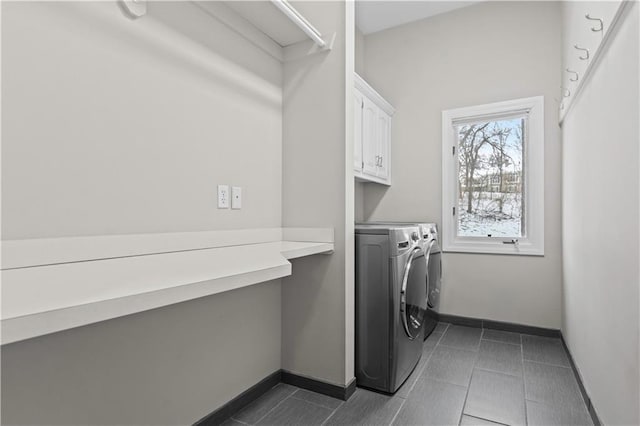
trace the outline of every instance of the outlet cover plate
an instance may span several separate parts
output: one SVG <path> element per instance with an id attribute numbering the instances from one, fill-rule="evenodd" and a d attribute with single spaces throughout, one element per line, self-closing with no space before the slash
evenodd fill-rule
<path id="1" fill-rule="evenodd" d="M 232 187 L 231 192 L 231 208 L 234 209 L 241 209 L 242 205 L 242 188 L 240 187 Z"/>
<path id="2" fill-rule="evenodd" d="M 217 200 L 218 208 L 221 209 L 228 209 L 229 207 L 229 200 L 230 196 L 229 191 L 229 186 L 227 185 L 218 185 L 217 188 Z"/>

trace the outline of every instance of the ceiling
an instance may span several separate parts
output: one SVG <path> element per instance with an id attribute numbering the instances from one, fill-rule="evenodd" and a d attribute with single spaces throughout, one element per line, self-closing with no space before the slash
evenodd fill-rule
<path id="1" fill-rule="evenodd" d="M 450 11 L 456 9 L 472 5 L 482 0 L 469 1 L 443 0 L 356 0 L 356 25 L 363 34 L 369 34 Z M 248 1 L 226 0 L 225 4 L 254 25 L 262 32 L 266 34 L 279 45 L 283 47 L 308 39 L 304 33 L 269 1 Z M 300 1 L 293 3 L 304 16 L 305 3 Z"/>
<path id="2" fill-rule="evenodd" d="M 356 0 L 356 25 L 363 34 L 368 34 L 422 19 L 478 3 L 481 0 L 469 1 L 458 1 L 454 0 L 444 1 L 433 1 L 429 0 L 413 1 L 398 1 L 388 0 L 384 1 L 374 0 Z"/>

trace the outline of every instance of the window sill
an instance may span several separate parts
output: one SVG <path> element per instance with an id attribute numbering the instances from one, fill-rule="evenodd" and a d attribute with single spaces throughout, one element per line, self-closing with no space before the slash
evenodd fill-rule
<path id="1" fill-rule="evenodd" d="M 503 244 L 499 240 L 495 242 L 457 242 L 446 244 L 445 242 L 442 247 L 443 252 L 458 253 L 487 254 L 509 255 L 524 256 L 544 256 L 544 249 L 540 247 L 537 247 L 530 243 L 522 242 L 517 245 L 507 244 Z"/>

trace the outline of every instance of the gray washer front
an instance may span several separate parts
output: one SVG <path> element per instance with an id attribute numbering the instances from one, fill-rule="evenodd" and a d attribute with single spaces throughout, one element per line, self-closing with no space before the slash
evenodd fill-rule
<path id="1" fill-rule="evenodd" d="M 427 296 L 425 282 L 427 272 L 424 251 L 420 236 L 420 229 L 416 226 L 362 224 L 355 227 L 356 238 L 356 377 L 358 386 L 365 387 L 392 394 L 399 388 L 416 366 L 421 356 Z"/>
<path id="2" fill-rule="evenodd" d="M 427 302 L 427 310 L 424 328 L 425 328 L 424 339 L 426 339 L 433 331 L 437 325 L 439 313 L 439 302 L 441 289 L 442 269 L 441 249 L 439 243 L 439 237 L 436 223 L 426 222 L 396 222 L 390 221 L 386 222 L 381 221 L 358 224 L 355 225 L 372 226 L 370 225 L 385 226 L 396 226 L 406 225 L 418 227 L 422 245 L 427 263 L 428 274 L 426 280 Z"/>

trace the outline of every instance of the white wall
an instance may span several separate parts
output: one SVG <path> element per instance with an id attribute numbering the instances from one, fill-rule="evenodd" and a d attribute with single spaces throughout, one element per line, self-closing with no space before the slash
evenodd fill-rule
<path id="1" fill-rule="evenodd" d="M 361 77 L 365 78 L 365 60 L 364 56 L 365 48 L 365 38 L 363 33 L 356 27 L 355 32 L 355 39 L 354 60 L 355 72 L 359 74 Z M 354 208 L 354 213 L 356 222 L 361 222 L 365 220 L 364 213 L 364 195 L 363 197 L 365 183 L 357 181 L 354 182 L 354 199 L 355 203 Z"/>
<path id="2" fill-rule="evenodd" d="M 149 311 L 8 345 L 2 347 L 2 425 L 190 425 L 280 368 L 280 281 L 275 281 Z"/>
<path id="3" fill-rule="evenodd" d="M 116 2 L 2 2 L 2 239 L 264 227 L 281 226 L 282 158 L 282 65 L 212 17 L 188 2 L 149 2 L 148 14 L 135 22 L 125 17 Z M 281 287 L 277 281 L 9 345 L 2 348 L 2 415 L 6 424 L 191 424 L 281 367 Z M 222 183 L 243 186 L 243 210 L 216 210 L 216 185 Z"/>
<path id="4" fill-rule="evenodd" d="M 354 31 L 352 2 L 294 2 L 295 7 L 316 26 L 323 35 L 337 34 L 331 51 L 312 55 L 284 64 L 283 152 L 283 226 L 329 226 L 335 229 L 335 253 L 330 256 L 301 259 L 293 261 L 293 276 L 283 279 L 282 296 L 282 367 L 286 370 L 334 384 L 344 386 L 353 379 L 353 256 L 354 244 L 353 233 L 354 209 L 352 167 L 353 143 L 351 110 L 345 108 L 352 103 Z"/>
<path id="5" fill-rule="evenodd" d="M 365 48 L 364 46 L 365 42 L 365 36 L 356 26 L 355 30 L 354 61 L 355 72 L 364 78 L 364 74 L 365 56 L 364 58 Z"/>
<path id="6" fill-rule="evenodd" d="M 563 224 L 564 298 L 563 333 L 593 405 L 604 425 L 640 425 L 639 308 L 640 273 L 638 269 L 640 253 L 638 240 L 640 211 L 639 108 L 639 9 L 636 3 L 587 83 L 563 122 Z M 571 40 L 564 40 L 564 45 L 570 47 Z M 567 4 L 564 9 L 579 5 Z"/>
<path id="7" fill-rule="evenodd" d="M 154 232 L 191 231 L 248 227 L 280 227 L 282 68 L 281 64 L 193 5 L 177 2 L 150 2 L 148 15 L 134 22 L 125 17 L 115 2 L 46 2 L 41 3 L 3 2 L 3 80 L 2 231 L 4 239 Z M 243 186 L 243 210 L 237 211 L 216 209 L 216 184 Z"/>
<path id="8" fill-rule="evenodd" d="M 558 2 L 482 2 L 476 5 L 366 36 L 364 58 L 367 81 L 396 108 L 392 128 L 392 153 L 393 185 L 389 188 L 371 184 L 364 185 L 364 219 L 369 220 L 431 221 L 441 222 L 441 111 L 447 109 L 539 95 L 545 96 L 545 257 L 529 257 L 444 253 L 443 258 L 444 273 L 442 287 L 441 312 L 552 328 L 561 328 L 561 246 L 560 135 L 553 98 L 558 96 L 560 81 L 560 7 Z"/>

